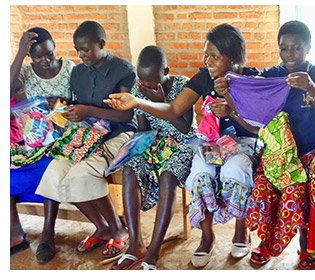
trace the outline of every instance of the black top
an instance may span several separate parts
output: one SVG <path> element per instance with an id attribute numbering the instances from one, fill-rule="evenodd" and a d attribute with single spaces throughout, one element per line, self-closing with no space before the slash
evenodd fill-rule
<path id="1" fill-rule="evenodd" d="M 70 88 L 75 94 L 77 98 L 77 102 L 81 104 L 110 109 L 110 107 L 101 100 L 106 99 L 112 93 L 119 92 L 121 86 L 131 88 L 135 82 L 136 78 L 136 70 L 128 61 L 112 55 L 108 53 L 105 60 L 104 64 L 98 68 L 93 67 L 87 67 L 85 64 L 81 63 L 74 67 L 70 79 Z M 133 120 L 129 122 L 117 122 L 111 121 L 111 128 L 112 132 L 105 138 L 112 138 L 124 131 L 132 131 L 136 130 L 137 125 L 134 117 Z"/>
<path id="2" fill-rule="evenodd" d="M 212 96 L 214 98 L 223 98 L 215 92 L 214 87 L 214 79 L 210 75 L 207 67 L 201 67 L 199 72 L 194 76 L 191 79 L 186 85 L 186 86 L 194 91 L 201 96 L 205 100 L 208 95 Z M 251 133 L 244 128 L 234 119 L 229 117 L 225 117 L 220 119 L 220 131 L 221 131 L 230 126 L 234 126 L 235 130 L 236 130 L 237 136 L 242 136 L 257 137 L 257 135 Z M 259 74 L 259 70 L 256 68 L 244 67 L 243 70 L 242 75 L 251 76 L 255 76 Z"/>

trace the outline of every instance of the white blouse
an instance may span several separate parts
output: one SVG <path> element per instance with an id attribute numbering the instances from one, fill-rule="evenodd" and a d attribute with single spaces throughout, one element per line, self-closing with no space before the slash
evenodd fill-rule
<path id="1" fill-rule="evenodd" d="M 66 60 L 62 60 L 62 65 L 60 70 L 58 74 L 54 77 L 50 79 L 45 79 L 38 76 L 34 71 L 30 63 L 23 63 L 20 73 L 19 79 L 23 85 L 26 96 L 29 100 L 29 98 L 41 96 L 41 97 L 50 96 L 56 96 L 66 98 L 71 98 L 70 85 L 70 77 L 72 69 L 75 65 L 72 61 L 64 59 Z"/>

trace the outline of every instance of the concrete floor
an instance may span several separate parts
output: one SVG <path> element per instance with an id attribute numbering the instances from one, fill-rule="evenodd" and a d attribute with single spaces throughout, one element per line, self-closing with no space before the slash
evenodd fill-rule
<path id="1" fill-rule="evenodd" d="M 31 248 L 10 257 L 10 270 L 106 270 L 110 265 L 102 265 L 102 248 L 98 248 L 89 254 L 83 255 L 78 255 L 73 251 L 79 242 L 94 231 L 94 225 L 87 223 L 57 219 L 56 226 L 56 243 L 57 253 L 54 259 L 50 262 L 44 265 L 38 264 L 36 259 L 35 254 L 39 241 L 43 223 L 43 218 L 35 216 L 21 214 L 20 217 L 24 229 L 31 242 Z M 264 266 L 259 267 L 252 265 L 249 261 L 249 255 L 237 260 L 231 257 L 230 252 L 232 238 L 234 230 L 234 221 L 231 221 L 224 225 L 219 224 L 214 227 L 216 235 L 216 241 L 215 248 L 209 263 L 203 270 L 298 270 L 298 256 L 297 252 L 298 246 L 298 236 L 295 237 L 287 248 L 280 257 L 274 258 Z M 198 246 L 200 235 L 200 230 L 196 229 L 192 230 L 190 238 L 187 240 L 182 239 L 183 230 L 181 212 L 181 203 L 178 201 L 175 214 L 173 218 L 166 237 L 168 241 L 163 244 L 157 266 L 158 270 L 195 270 L 190 262 L 191 255 Z M 155 213 L 154 209 L 142 214 L 142 222 L 143 236 L 146 243 L 149 244 Z M 252 246 L 253 248 L 260 244 L 255 232 L 252 235 Z M 140 266 L 134 268 L 138 270 Z"/>

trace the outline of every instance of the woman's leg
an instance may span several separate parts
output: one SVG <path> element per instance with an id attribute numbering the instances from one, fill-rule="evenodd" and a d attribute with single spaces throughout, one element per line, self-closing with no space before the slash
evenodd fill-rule
<path id="1" fill-rule="evenodd" d="M 246 222 L 246 218 L 237 218 L 235 224 L 235 230 L 234 235 L 232 241 L 232 243 L 240 243 L 247 244 L 251 243 L 251 240 L 249 230 Z"/>
<path id="2" fill-rule="evenodd" d="M 160 249 L 168 227 L 174 212 L 175 207 L 176 195 L 176 187 L 180 184 L 176 178 L 172 173 L 167 171 L 162 174 L 159 186 L 160 186 L 159 193 L 159 200 L 157 205 L 157 209 L 154 227 L 153 234 L 146 256 L 144 260 L 149 264 L 155 264 L 159 256 Z"/>
<path id="3" fill-rule="evenodd" d="M 24 238 L 24 232 L 20 222 L 16 206 L 16 200 L 14 196 L 10 196 L 10 248 L 23 242 Z"/>
<path id="4" fill-rule="evenodd" d="M 54 240 L 55 232 L 55 224 L 59 206 L 59 202 L 54 201 L 50 200 L 44 200 L 44 224 L 42 233 L 41 238 L 41 240 L 36 252 L 36 257 L 39 263 L 43 264 L 49 262 L 55 255 L 55 244 Z"/>
<path id="5" fill-rule="evenodd" d="M 199 246 L 196 250 L 195 252 L 204 252 L 209 253 L 213 247 L 214 245 L 215 237 L 213 229 L 213 214 L 206 210 L 205 213 L 205 218 L 200 224 L 200 225 L 202 232 L 201 240 Z"/>
<path id="6" fill-rule="evenodd" d="M 126 252 L 126 254 L 131 254 L 138 258 L 143 257 L 146 253 L 146 248 L 143 241 L 141 231 L 140 212 L 141 200 L 141 196 L 137 179 L 133 169 L 127 166 L 123 171 L 123 201 L 129 233 L 129 247 Z M 124 260 L 119 266 L 116 262 L 114 265 L 114 269 L 125 269 L 133 262 L 129 260 Z"/>

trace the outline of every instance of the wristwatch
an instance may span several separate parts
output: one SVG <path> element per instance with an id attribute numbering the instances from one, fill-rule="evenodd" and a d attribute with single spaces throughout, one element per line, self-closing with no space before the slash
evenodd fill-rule
<path id="1" fill-rule="evenodd" d="M 239 117 L 239 114 L 235 111 L 233 111 L 229 114 L 234 117 Z"/>

